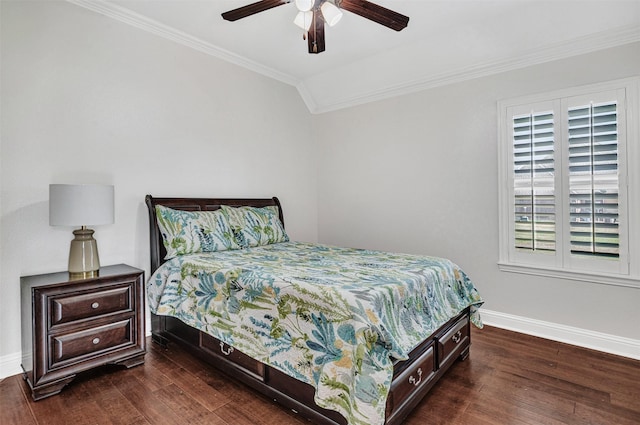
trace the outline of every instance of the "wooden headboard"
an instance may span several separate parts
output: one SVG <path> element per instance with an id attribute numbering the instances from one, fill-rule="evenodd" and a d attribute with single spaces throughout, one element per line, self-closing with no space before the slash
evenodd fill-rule
<path id="1" fill-rule="evenodd" d="M 221 205 L 226 205 L 234 207 L 243 206 L 263 207 L 268 206 L 277 206 L 280 220 L 284 227 L 284 222 L 283 213 L 280 202 L 277 197 L 269 198 L 160 198 L 155 198 L 150 195 L 146 195 L 145 202 L 148 208 L 149 217 L 150 241 L 151 274 L 165 261 L 166 250 L 157 223 L 155 205 L 161 205 L 174 209 L 190 211 L 213 211 L 219 209 Z"/>

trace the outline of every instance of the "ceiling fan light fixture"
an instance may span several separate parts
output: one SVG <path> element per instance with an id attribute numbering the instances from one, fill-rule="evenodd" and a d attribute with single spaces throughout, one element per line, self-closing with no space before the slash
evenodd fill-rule
<path id="1" fill-rule="evenodd" d="M 296 25 L 305 31 L 305 32 L 308 31 L 311 25 L 313 18 L 313 13 L 312 11 L 308 11 L 304 12 L 300 11 L 301 12 L 298 12 L 293 22 Z"/>
<path id="2" fill-rule="evenodd" d="M 295 4 L 299 11 L 302 12 L 306 12 L 311 10 L 315 2 L 315 0 L 295 0 Z"/>
<path id="3" fill-rule="evenodd" d="M 325 21 L 329 26 L 333 26 L 337 24 L 343 16 L 343 12 L 339 8 L 329 1 L 325 1 L 321 7 L 322 14 Z"/>
<path id="4" fill-rule="evenodd" d="M 292 21 L 303 30 L 303 39 L 307 40 L 309 53 L 315 54 L 325 52 L 325 25 L 334 26 L 339 22 L 343 15 L 342 9 L 346 10 L 374 22 L 396 31 L 400 31 L 408 25 L 409 17 L 379 5 L 368 0 L 295 0 L 295 4 L 300 13 Z M 293 0 L 258 0 L 244 6 L 222 13 L 222 18 L 227 21 L 235 21 L 283 5 L 290 4 Z"/>

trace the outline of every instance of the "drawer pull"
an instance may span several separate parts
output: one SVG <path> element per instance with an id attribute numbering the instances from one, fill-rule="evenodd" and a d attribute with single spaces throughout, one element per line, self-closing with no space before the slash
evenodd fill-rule
<path id="1" fill-rule="evenodd" d="M 421 382 L 422 376 L 422 369 L 420 368 L 419 367 L 417 371 L 418 377 L 419 377 L 417 381 L 416 380 L 414 376 L 412 375 L 408 378 L 408 382 L 411 384 L 412 384 L 417 387 Z"/>
<path id="2" fill-rule="evenodd" d="M 458 344 L 460 342 L 462 335 L 461 331 L 459 330 L 457 333 L 452 336 L 452 339 L 455 344 Z"/>
<path id="3" fill-rule="evenodd" d="M 99 303 L 98 302 L 94 302 L 91 304 L 91 308 L 93 309 L 97 309 L 99 307 Z"/>
<path id="4" fill-rule="evenodd" d="M 95 337 L 92 341 L 92 342 L 95 346 L 96 345 L 100 342 L 100 339 L 96 337 L 96 339 Z"/>
<path id="5" fill-rule="evenodd" d="M 233 347 L 229 346 L 228 350 L 225 351 L 224 346 L 224 342 L 221 341 L 220 344 L 220 349 L 222 353 L 226 356 L 228 356 L 234 351 Z"/>

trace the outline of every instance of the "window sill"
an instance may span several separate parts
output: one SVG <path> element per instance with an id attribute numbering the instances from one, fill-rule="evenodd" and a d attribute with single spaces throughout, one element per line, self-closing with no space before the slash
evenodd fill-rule
<path id="1" fill-rule="evenodd" d="M 547 268 L 518 264 L 503 262 L 499 262 L 498 264 L 500 271 L 507 272 L 525 274 L 539 276 L 573 280 L 616 286 L 636 288 L 640 288 L 640 278 L 627 276 L 620 276 L 571 271 L 561 269 Z"/>

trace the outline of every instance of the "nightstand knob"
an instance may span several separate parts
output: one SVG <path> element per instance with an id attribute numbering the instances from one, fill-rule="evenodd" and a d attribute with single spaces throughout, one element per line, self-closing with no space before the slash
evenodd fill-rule
<path id="1" fill-rule="evenodd" d="M 97 345 L 100 341 L 100 339 L 96 337 L 96 339 L 95 337 L 92 341 L 94 345 Z"/>
<path id="2" fill-rule="evenodd" d="M 99 307 L 99 303 L 97 302 L 95 302 L 91 304 L 91 306 L 93 309 L 97 309 Z"/>

